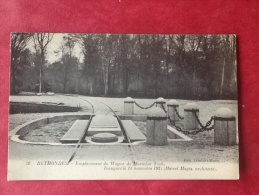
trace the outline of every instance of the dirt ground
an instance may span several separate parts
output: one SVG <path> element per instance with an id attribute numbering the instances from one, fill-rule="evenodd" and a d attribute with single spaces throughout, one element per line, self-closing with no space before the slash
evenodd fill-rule
<path id="1" fill-rule="evenodd" d="M 60 140 L 65 134 L 75 121 L 63 121 L 65 122 L 51 123 L 45 126 L 41 126 L 37 128 L 27 132 L 23 132 L 20 137 L 21 140 L 24 140 L 32 142 L 37 142 L 56 143 L 60 143 Z"/>

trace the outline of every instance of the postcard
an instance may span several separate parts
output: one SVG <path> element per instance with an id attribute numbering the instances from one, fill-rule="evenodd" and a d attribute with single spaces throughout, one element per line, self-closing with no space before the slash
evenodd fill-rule
<path id="1" fill-rule="evenodd" d="M 58 33 L 11 33 L 11 39 L 9 134 L 8 161 L 8 180 L 202 180 L 239 180 L 237 72 L 236 36 L 232 34 L 207 35 L 203 34 L 83 34 Z"/>

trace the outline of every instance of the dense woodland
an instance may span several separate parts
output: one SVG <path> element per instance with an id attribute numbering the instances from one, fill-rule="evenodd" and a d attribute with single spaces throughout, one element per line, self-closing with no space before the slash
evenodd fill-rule
<path id="1" fill-rule="evenodd" d="M 60 55 L 60 59 L 52 63 L 48 63 L 47 56 L 49 43 L 53 40 L 54 34 L 45 33 L 37 34 L 28 34 L 14 33 L 11 39 L 11 94 L 17 94 L 21 91 L 28 91 L 43 92 L 52 91 L 56 93 L 73 93 L 97 96 L 146 97 L 155 98 L 161 96 L 167 98 L 196 99 L 237 99 L 236 37 L 232 35 L 147 35 L 143 34 L 139 35 L 125 34 L 65 34 L 59 48 L 56 52 Z M 74 53 L 75 45 L 80 46 L 82 59 L 79 59 Z"/>

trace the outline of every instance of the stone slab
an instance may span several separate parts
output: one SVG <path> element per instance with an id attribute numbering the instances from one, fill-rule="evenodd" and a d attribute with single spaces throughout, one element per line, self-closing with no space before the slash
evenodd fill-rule
<path id="1" fill-rule="evenodd" d="M 175 136 L 174 140 L 175 139 L 182 139 L 187 141 L 191 141 L 192 139 L 186 135 L 178 131 L 174 128 L 168 125 L 167 124 L 167 128 L 170 133 L 170 134 L 174 134 Z"/>
<path id="2" fill-rule="evenodd" d="M 118 122 L 117 118 L 112 115 L 97 115 L 93 117 L 90 125 L 88 129 L 87 136 L 91 136 L 96 134 L 99 133 L 110 133 L 114 134 L 118 136 L 121 136 L 122 134 L 121 128 Z"/>
<path id="3" fill-rule="evenodd" d="M 146 137 L 145 136 L 138 128 L 131 120 L 121 120 L 122 123 L 128 136 L 131 141 L 141 141 L 146 140 Z"/>
<path id="4" fill-rule="evenodd" d="M 91 137 L 91 141 L 99 143 L 108 143 L 117 142 L 118 140 L 118 136 L 114 135 L 116 134 L 106 133 L 98 133 L 100 134 L 96 134 Z"/>
<path id="5" fill-rule="evenodd" d="M 77 143 L 82 137 L 86 130 L 89 120 L 76 120 L 75 122 L 67 132 L 60 140 L 62 143 Z"/>

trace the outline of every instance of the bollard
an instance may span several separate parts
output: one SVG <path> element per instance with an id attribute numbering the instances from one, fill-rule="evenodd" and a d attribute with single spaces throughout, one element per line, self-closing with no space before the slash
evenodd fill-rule
<path id="1" fill-rule="evenodd" d="M 176 108 L 179 114 L 179 102 L 178 104 L 177 100 L 170 100 L 169 102 L 168 100 L 167 106 L 168 114 L 169 118 L 173 121 L 178 121 L 179 119 L 178 115 L 177 115 L 175 110 Z"/>
<path id="2" fill-rule="evenodd" d="M 127 115 L 133 115 L 134 113 L 134 101 L 131 97 L 127 97 L 124 101 L 124 114 Z"/>
<path id="3" fill-rule="evenodd" d="M 195 114 L 192 112 L 195 112 L 199 118 L 199 109 L 197 105 L 198 104 L 192 103 L 188 103 L 185 105 L 184 112 L 184 126 L 185 130 L 195 130 L 199 128 L 199 125 L 195 117 Z"/>
<path id="4" fill-rule="evenodd" d="M 156 107 L 163 108 L 161 109 L 165 111 L 163 112 L 166 112 L 165 108 L 166 110 L 166 100 L 163 98 L 161 97 L 159 98 L 155 101 L 156 103 Z"/>
<path id="5" fill-rule="evenodd" d="M 155 107 L 153 108 L 151 108 L 148 114 L 147 119 L 147 124 L 146 143 L 149 145 L 166 145 L 167 143 L 167 118 L 166 114 L 161 108 Z"/>
<path id="6" fill-rule="evenodd" d="M 214 144 L 223 145 L 233 145 L 237 144 L 237 136 L 236 123 L 236 119 L 232 111 L 228 108 L 219 108 L 216 112 L 214 116 Z"/>

